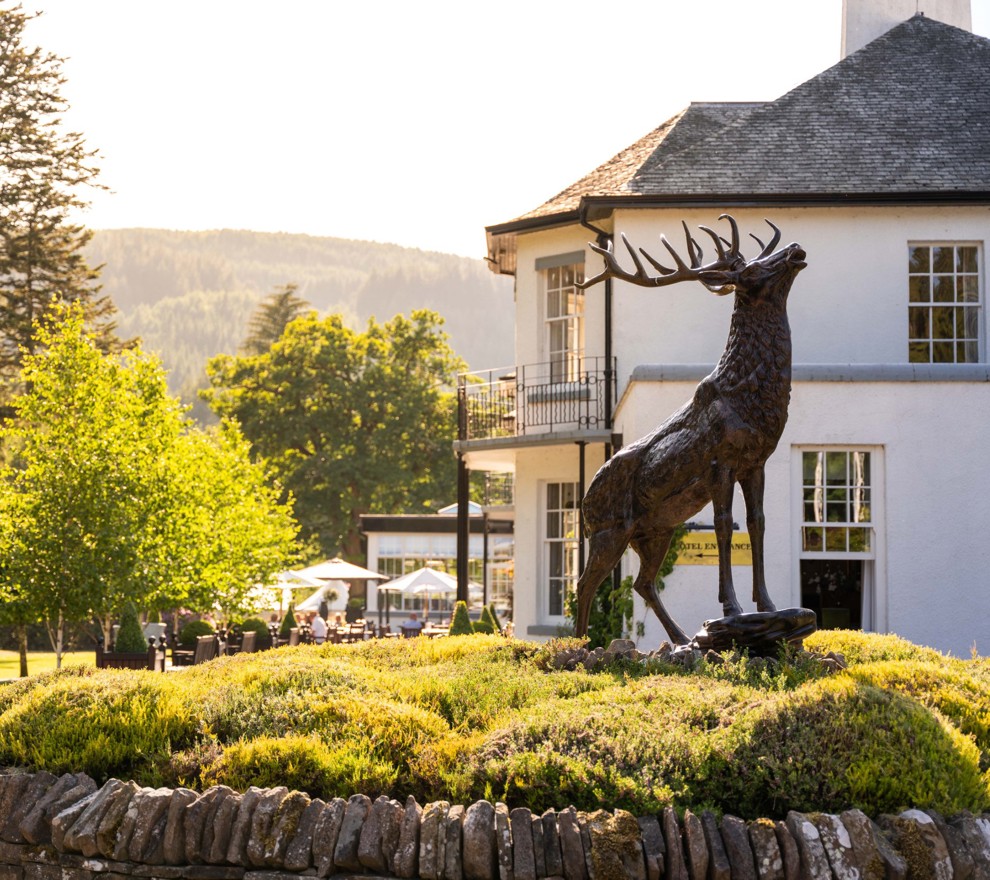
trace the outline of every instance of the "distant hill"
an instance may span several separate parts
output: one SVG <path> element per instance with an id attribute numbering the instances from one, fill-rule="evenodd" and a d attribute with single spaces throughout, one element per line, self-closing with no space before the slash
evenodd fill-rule
<path id="1" fill-rule="evenodd" d="M 97 230 L 86 252 L 91 265 L 103 265 L 101 277 L 103 288 L 120 310 L 119 331 L 122 337 L 141 336 L 145 349 L 157 352 L 168 370 L 170 389 L 192 404 L 198 388 L 205 386 L 205 362 L 216 353 L 234 353 L 244 337 L 247 320 L 259 301 L 276 287 L 290 282 L 299 285 L 298 294 L 321 313 L 339 312 L 357 329 L 373 315 L 379 322 L 416 308 L 429 308 L 443 315 L 453 348 L 473 370 L 509 365 L 514 359 L 512 279 L 495 275 L 479 260 L 385 244 L 305 235 L 231 230 L 188 232 L 151 229 Z M 200 404 L 194 412 L 201 416 L 206 413 Z"/>

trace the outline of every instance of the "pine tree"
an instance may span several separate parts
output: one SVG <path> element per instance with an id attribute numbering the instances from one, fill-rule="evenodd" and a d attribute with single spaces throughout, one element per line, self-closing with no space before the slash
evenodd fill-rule
<path id="1" fill-rule="evenodd" d="M 307 312 L 310 308 L 310 303 L 295 294 L 299 287 L 295 284 L 289 283 L 277 289 L 262 300 L 251 316 L 248 327 L 248 334 L 241 346 L 241 355 L 264 355 L 282 336 L 286 327 L 291 321 Z"/>
<path id="2" fill-rule="evenodd" d="M 25 14 L 20 6 L 0 11 L 0 382 L 8 385 L 15 380 L 24 352 L 36 352 L 36 321 L 42 319 L 56 299 L 81 304 L 88 325 L 107 349 L 117 345 L 112 318 L 115 308 L 95 284 L 98 271 L 87 264 L 83 251 L 92 232 L 70 221 L 71 212 L 88 204 L 81 194 L 89 187 L 97 187 L 96 151 L 89 150 L 80 134 L 62 130 L 62 116 L 68 105 L 59 91 L 66 81 L 61 71 L 62 59 L 39 48 L 29 48 L 24 42 L 26 24 L 36 15 Z"/>

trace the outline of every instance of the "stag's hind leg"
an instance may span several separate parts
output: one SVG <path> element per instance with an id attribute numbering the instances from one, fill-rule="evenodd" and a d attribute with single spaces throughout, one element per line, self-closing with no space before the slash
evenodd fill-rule
<path id="1" fill-rule="evenodd" d="M 666 555 L 674 530 L 664 530 L 654 536 L 637 538 L 632 541 L 631 545 L 640 558 L 640 569 L 634 584 L 634 588 L 658 617 L 672 642 L 677 645 L 687 644 L 689 639 L 667 611 L 661 601 L 655 585 L 655 578 Z"/>
<path id="2" fill-rule="evenodd" d="M 589 557 L 577 585 L 577 609 L 575 625 L 575 634 L 580 637 L 586 636 L 592 603 L 598 588 L 609 574 L 617 565 L 628 544 L 628 532 L 621 529 L 608 529 L 594 533 L 589 540 Z"/>
<path id="3" fill-rule="evenodd" d="M 753 598 L 759 612 L 776 611 L 775 607 L 769 596 L 765 580 L 764 555 L 765 520 L 763 508 L 765 473 L 763 468 L 759 467 L 740 477 L 739 482 L 743 492 L 747 513 L 747 525 L 751 539 L 753 570 Z"/>

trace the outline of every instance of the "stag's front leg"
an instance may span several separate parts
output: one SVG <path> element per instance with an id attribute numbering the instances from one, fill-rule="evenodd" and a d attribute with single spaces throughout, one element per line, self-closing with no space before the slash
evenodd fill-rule
<path id="1" fill-rule="evenodd" d="M 743 493 L 747 511 L 747 526 L 749 531 L 752 551 L 753 571 L 753 599 L 757 606 L 758 611 L 776 611 L 775 607 L 769 596 L 765 580 L 764 553 L 765 520 L 763 506 L 765 476 L 764 467 L 759 467 L 740 477 L 740 483 Z"/>
<path id="2" fill-rule="evenodd" d="M 640 569 L 633 586 L 637 593 L 643 598 L 647 605 L 657 616 L 672 642 L 676 645 L 686 645 L 689 641 L 688 637 L 667 611 L 660 598 L 656 586 L 655 579 L 669 548 L 674 530 L 665 529 L 652 536 L 633 539 L 631 546 L 640 558 Z"/>
<path id="3" fill-rule="evenodd" d="M 735 481 L 735 475 L 731 468 L 716 465 L 712 497 L 714 512 L 714 525 L 719 557 L 719 601 L 722 602 L 723 616 L 734 616 L 742 613 L 742 609 L 737 600 L 732 579 L 731 564 L 731 546 L 733 525 L 732 504 Z"/>

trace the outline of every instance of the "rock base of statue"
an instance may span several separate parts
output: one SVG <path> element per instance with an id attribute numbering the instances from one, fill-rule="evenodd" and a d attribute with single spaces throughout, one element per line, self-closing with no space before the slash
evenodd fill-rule
<path id="1" fill-rule="evenodd" d="M 812 611 L 804 608 L 790 608 L 771 612 L 754 612 L 705 621 L 703 629 L 692 639 L 692 645 L 701 650 L 712 650 L 719 652 L 736 649 L 747 649 L 753 656 L 776 657 L 782 642 L 799 642 L 817 630 L 816 614 Z"/>

